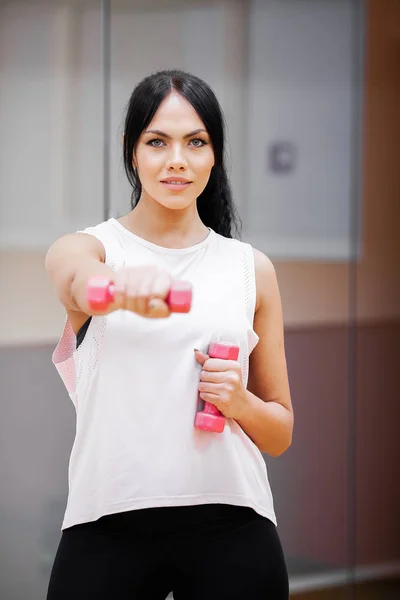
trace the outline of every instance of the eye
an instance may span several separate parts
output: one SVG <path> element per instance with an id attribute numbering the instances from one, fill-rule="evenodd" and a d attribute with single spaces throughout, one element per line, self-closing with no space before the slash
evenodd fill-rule
<path id="1" fill-rule="evenodd" d="M 164 146 L 164 141 L 159 138 L 155 138 L 146 143 L 148 144 L 147 145 L 157 148 L 162 147 L 163 144 Z"/>
<path id="2" fill-rule="evenodd" d="M 200 138 L 193 138 L 190 143 L 194 145 L 196 147 L 201 147 L 208 144 L 209 143 Z"/>

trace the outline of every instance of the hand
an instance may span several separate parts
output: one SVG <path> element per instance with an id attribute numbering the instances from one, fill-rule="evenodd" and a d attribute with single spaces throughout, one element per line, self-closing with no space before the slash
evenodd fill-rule
<path id="1" fill-rule="evenodd" d="M 222 414 L 228 418 L 239 419 L 247 407 L 247 398 L 246 391 L 243 385 L 241 369 L 239 362 L 230 360 L 209 358 L 207 355 L 195 349 L 195 355 L 196 359 L 203 367 L 200 377 L 199 390 L 200 398 L 209 403 L 215 405 Z"/>
<path id="2" fill-rule="evenodd" d="M 125 268 L 118 271 L 114 278 L 114 303 L 117 308 L 131 311 L 143 317 L 150 318 L 167 318 L 170 314 L 170 310 L 165 300 L 171 287 L 172 281 L 171 277 L 168 271 L 152 265 L 146 266 Z"/>

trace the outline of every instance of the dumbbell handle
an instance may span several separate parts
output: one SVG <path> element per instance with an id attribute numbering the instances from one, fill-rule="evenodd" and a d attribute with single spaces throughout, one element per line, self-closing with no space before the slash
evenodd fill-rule
<path id="1" fill-rule="evenodd" d="M 225 418 L 215 405 L 205 402 L 203 410 L 198 412 L 195 419 L 195 427 L 208 431 L 220 433 L 224 430 L 225 422 Z M 226 360 L 232 360 L 237 361 L 239 356 L 239 346 L 231 344 L 232 343 L 217 341 L 219 342 L 212 342 L 209 347 L 208 354 L 209 358 L 216 358 Z"/>
<path id="2" fill-rule="evenodd" d="M 89 279 L 87 287 L 87 300 L 90 307 L 96 310 L 106 310 L 114 298 L 114 292 L 115 288 L 114 284 L 109 278 L 101 276 L 94 276 Z M 189 313 L 192 301 L 192 290 L 191 286 L 188 282 L 176 281 L 171 283 L 171 287 L 165 300 L 172 312 L 177 313 Z"/>

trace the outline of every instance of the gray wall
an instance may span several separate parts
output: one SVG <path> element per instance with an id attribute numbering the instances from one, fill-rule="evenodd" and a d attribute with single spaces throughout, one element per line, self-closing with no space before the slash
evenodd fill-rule
<path id="1" fill-rule="evenodd" d="M 101 24 L 100 1 L 41 2 L 0 3 L 0 122 L 3 142 L 0 148 L 0 382 L 0 600 L 38 600 L 44 597 L 50 565 L 58 542 L 67 489 L 68 458 L 74 434 L 74 410 L 49 359 L 64 320 L 43 269 L 46 244 L 60 231 L 98 222 L 102 217 L 102 183 Z M 274 492 L 281 533 L 292 573 L 332 569 L 347 564 L 351 532 L 352 484 L 348 478 L 348 451 L 353 441 L 356 445 L 357 558 L 360 564 L 398 563 L 400 554 L 396 532 L 399 492 L 397 473 L 399 407 L 397 374 L 399 321 L 398 244 L 395 214 L 398 209 L 398 170 L 392 166 L 399 142 L 394 128 L 399 106 L 394 99 L 393 75 L 398 72 L 392 29 L 379 20 L 381 0 L 371 22 L 392 41 L 380 45 L 381 53 L 372 52 L 368 110 L 365 215 L 363 238 L 366 250 L 358 269 L 358 317 L 380 322 L 359 324 L 357 376 L 357 428 L 349 431 L 349 351 L 347 332 L 349 264 L 298 262 L 276 264 L 285 310 L 288 363 L 296 418 L 295 438 L 290 452 L 276 460 L 267 459 Z M 249 108 L 242 94 L 247 82 L 247 12 L 241 0 L 173 1 L 161 12 L 158 1 L 143 1 L 133 20 L 127 1 L 113 1 L 112 150 L 111 176 L 113 212 L 126 211 L 128 191 L 119 166 L 120 114 L 135 79 L 174 60 L 204 76 L 216 88 L 227 115 L 232 156 L 234 188 L 243 213 L 248 208 L 246 158 L 246 122 Z M 302 144 L 322 143 L 308 107 L 304 139 L 299 113 L 294 109 L 291 134 L 300 135 Z M 298 90 L 305 103 L 313 104 L 319 88 L 327 84 L 320 69 L 318 83 L 309 72 L 309 85 Z M 339 118 L 344 109 L 340 99 L 341 73 L 330 81 Z M 294 181 L 290 178 L 270 183 L 280 193 L 291 188 Z M 295 0 L 323 12 L 332 2 Z M 160 34 L 153 54 L 147 32 L 151 26 Z M 342 18 L 348 4 L 335 2 L 335 18 Z M 322 164 L 337 146 L 320 149 Z M 273 3 L 284 14 L 292 1 Z M 165 24 L 174 36 L 172 46 L 162 31 Z M 277 82 L 285 95 L 288 87 L 270 77 L 271 90 Z M 285 191 L 282 202 L 296 202 L 297 198 Z M 311 32 L 317 37 L 326 27 L 326 13 L 320 14 L 325 27 Z M 308 181 L 312 189 L 316 175 L 315 164 Z M 35 102 L 35 112 L 26 109 L 26 102 Z M 280 40 L 295 43 L 295 33 Z M 278 59 L 274 67 L 277 73 L 282 66 Z M 301 72 L 290 73 L 290 82 Z M 284 122 L 273 135 L 281 134 Z M 310 25 L 302 21 L 303 32 Z"/>
<path id="2" fill-rule="evenodd" d="M 158 69 L 176 67 L 191 70 L 214 86 L 227 118 L 232 185 L 245 222 L 245 238 L 274 258 L 347 260 L 351 247 L 350 217 L 353 200 L 351 180 L 357 169 L 351 155 L 354 145 L 354 120 L 354 20 L 362 18 L 354 10 L 355 0 L 248 0 L 194 0 L 154 3 L 154 7 L 120 0 L 112 3 L 110 95 L 110 191 L 112 215 L 126 211 L 129 188 L 122 169 L 121 146 L 123 113 L 134 84 L 147 74 Z M 6 3 L 0 21 L 0 82 L 4 90 L 0 102 L 0 125 L 7 143 L 0 146 L 0 163 L 4 169 L 0 183 L 0 248 L 44 247 L 63 232 L 79 229 L 99 221 L 102 217 L 104 124 L 103 103 L 102 7 L 100 1 L 61 1 L 57 2 Z M 294 170 L 286 174 L 271 171 L 267 152 L 275 141 L 295 144 L 297 157 Z M 23 106 L 25 97 L 35 106 L 35 119 Z M 24 164 L 24 177 L 19 177 L 20 164 Z"/>
<path id="3" fill-rule="evenodd" d="M 40 346 L 0 348 L 0 378 L 1 384 L 0 407 L 1 414 L 0 425 L 0 600 L 40 600 L 44 599 L 50 565 L 58 542 L 61 523 L 60 519 L 65 506 L 67 490 L 68 462 L 74 434 L 74 416 L 73 407 L 51 362 L 52 347 Z"/>
<path id="4" fill-rule="evenodd" d="M 357 425 L 355 431 L 348 431 L 349 402 L 347 387 L 349 358 L 348 331 L 345 327 L 325 327 L 304 328 L 286 331 L 287 356 L 294 402 L 297 409 L 295 434 L 292 448 L 279 459 L 266 458 L 275 500 L 280 532 L 292 575 L 339 569 L 349 564 L 348 550 L 352 535 L 356 534 L 357 561 L 361 566 L 400 561 L 400 542 L 394 524 L 398 522 L 400 491 L 397 474 L 400 443 L 397 431 L 400 420 L 397 368 L 400 358 L 398 342 L 400 323 L 393 323 L 360 327 L 357 336 Z M 72 405 L 51 363 L 52 346 L 0 348 L 1 412 L 0 460 L 0 600 L 39 600 L 43 598 L 52 559 L 58 542 L 67 489 L 67 465 L 74 434 L 74 415 Z M 354 497 L 349 482 L 349 457 L 354 443 L 357 454 L 357 478 Z M 356 508 L 357 528 L 353 529 L 350 516 Z"/>

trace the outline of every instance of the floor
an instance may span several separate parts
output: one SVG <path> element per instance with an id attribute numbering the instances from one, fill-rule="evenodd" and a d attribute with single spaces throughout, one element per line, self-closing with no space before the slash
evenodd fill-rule
<path id="1" fill-rule="evenodd" d="M 334 588 L 328 590 L 293 594 L 290 596 L 291 600 L 400 600 L 400 579 L 390 580 L 385 581 L 359 584 L 356 589 Z"/>

